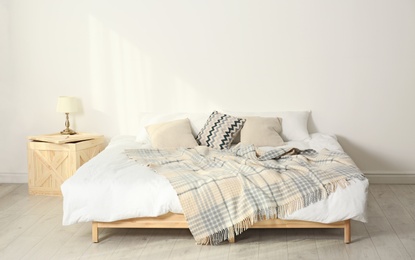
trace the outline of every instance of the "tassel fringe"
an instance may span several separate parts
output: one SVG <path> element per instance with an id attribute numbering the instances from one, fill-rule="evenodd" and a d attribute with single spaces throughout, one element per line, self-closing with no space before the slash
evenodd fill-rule
<path id="1" fill-rule="evenodd" d="M 283 218 L 301 209 L 328 197 L 328 196 L 336 191 L 338 187 L 344 188 L 350 185 L 350 180 L 342 179 L 325 185 L 324 189 L 320 189 L 305 197 L 300 197 L 284 205 L 280 205 L 276 208 L 260 209 L 250 216 L 246 217 L 241 221 L 228 228 L 222 230 L 197 241 L 197 244 L 202 245 L 217 245 L 226 240 L 230 240 L 245 231 L 257 222 L 272 219 Z M 362 175 L 362 179 L 366 178 Z M 361 180 L 358 176 L 357 178 Z"/>

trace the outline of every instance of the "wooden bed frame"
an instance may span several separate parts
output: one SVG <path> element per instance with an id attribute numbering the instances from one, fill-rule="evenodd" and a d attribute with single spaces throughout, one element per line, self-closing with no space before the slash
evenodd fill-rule
<path id="1" fill-rule="evenodd" d="M 146 217 L 129 219 L 112 222 L 92 222 L 92 240 L 95 244 L 99 242 L 99 228 L 188 228 L 188 225 L 183 214 L 168 213 L 158 217 Z M 351 241 L 351 229 L 350 220 L 341 221 L 327 224 L 314 222 L 291 220 L 272 219 L 258 222 L 254 224 L 251 228 L 340 228 L 344 229 L 344 243 L 349 244 Z M 229 242 L 233 243 L 236 239 L 230 239 Z"/>

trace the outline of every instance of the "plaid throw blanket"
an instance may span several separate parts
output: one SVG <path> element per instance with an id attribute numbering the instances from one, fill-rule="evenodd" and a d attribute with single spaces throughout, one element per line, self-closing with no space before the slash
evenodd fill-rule
<path id="1" fill-rule="evenodd" d="M 234 148 L 229 150 L 217 150 L 201 146 L 191 149 L 162 150 L 154 149 L 138 149 L 126 150 L 128 157 L 151 168 L 168 179 L 176 191 L 180 201 L 191 232 L 198 244 L 217 244 L 238 235 L 258 221 L 283 217 L 316 202 L 325 198 L 339 187 L 346 187 L 352 179 L 364 179 L 365 177 L 345 153 L 325 150 L 318 153 L 313 150 L 301 151 L 297 149 L 280 148 L 258 155 L 254 146 L 248 145 L 238 145 Z"/>

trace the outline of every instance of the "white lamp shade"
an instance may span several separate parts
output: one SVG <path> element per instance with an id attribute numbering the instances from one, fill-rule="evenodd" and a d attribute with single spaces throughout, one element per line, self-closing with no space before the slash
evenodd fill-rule
<path id="1" fill-rule="evenodd" d="M 71 113 L 78 112 L 78 103 L 76 99 L 77 98 L 65 96 L 60 96 L 58 99 L 58 101 L 56 111 L 62 113 Z"/>

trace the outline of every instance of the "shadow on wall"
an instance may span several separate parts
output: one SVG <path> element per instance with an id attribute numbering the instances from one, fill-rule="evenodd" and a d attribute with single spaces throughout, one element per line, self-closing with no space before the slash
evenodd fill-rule
<path id="1" fill-rule="evenodd" d="M 135 134 L 139 126 L 139 120 L 130 120 L 140 118 L 140 112 L 204 111 L 208 108 L 214 108 L 219 106 L 210 99 L 197 97 L 205 97 L 200 92 L 201 88 L 188 82 L 188 80 L 177 72 L 175 67 L 168 63 L 168 59 L 164 57 L 160 58 L 160 54 L 155 55 L 153 49 L 146 49 L 146 44 L 138 39 L 125 34 L 125 32 L 107 20 L 90 14 L 89 18 L 90 80 L 90 93 L 91 98 L 89 106 L 106 120 L 101 122 L 112 122 L 112 132 L 108 132 L 109 135 L 118 134 Z"/>
<path id="2" fill-rule="evenodd" d="M 337 134 L 337 138 L 344 150 L 353 160 L 356 164 L 361 170 L 362 172 L 367 173 L 393 173 L 397 171 L 404 170 L 399 164 L 392 160 L 383 156 L 377 156 L 375 151 L 371 150 L 366 147 L 362 146 L 357 143 L 351 141 L 345 137 Z M 376 169 L 383 169 L 378 171 L 374 170 L 367 171 L 368 167 L 376 165 Z"/>
<path id="3" fill-rule="evenodd" d="M 407 170 L 402 168 L 402 165 L 388 157 L 375 150 L 368 147 L 364 146 L 357 142 L 355 142 L 337 133 L 328 132 L 328 134 L 335 134 L 339 142 L 344 150 L 353 160 L 363 173 L 386 173 L 407 172 Z M 318 128 L 315 122 L 313 116 L 312 111 L 309 116 L 308 123 L 308 129 L 310 133 L 322 132 L 325 133 L 325 132 Z M 373 166 L 377 166 L 374 168 Z"/>
<path id="4" fill-rule="evenodd" d="M 313 115 L 312 110 L 309 115 L 308 122 L 307 121 L 307 126 L 309 133 L 314 133 L 319 132 L 316 126 L 313 118 Z"/>

